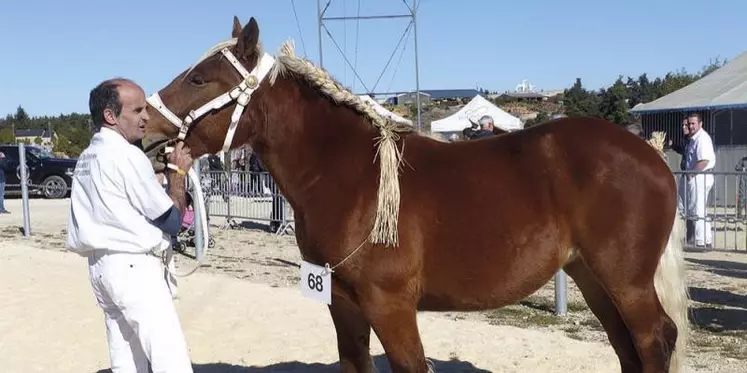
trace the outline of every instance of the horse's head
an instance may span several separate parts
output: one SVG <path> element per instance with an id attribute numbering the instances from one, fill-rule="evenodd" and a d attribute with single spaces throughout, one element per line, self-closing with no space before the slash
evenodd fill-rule
<path id="1" fill-rule="evenodd" d="M 190 148 L 194 158 L 206 154 L 226 151 L 243 143 L 252 136 L 254 129 L 250 126 L 238 126 L 240 120 L 251 121 L 245 113 L 251 96 L 267 74 L 273 63 L 273 59 L 262 53 L 258 40 L 259 30 L 257 23 L 253 17 L 243 29 L 235 16 L 231 38 L 214 46 L 192 66 L 177 76 L 165 87 L 148 98 L 150 120 L 147 126 L 145 136 L 142 141 L 143 149 L 148 153 L 156 170 L 161 170 L 164 166 L 162 162 L 153 160 L 155 151 L 163 148 L 167 140 L 182 139 Z"/>
<path id="2" fill-rule="evenodd" d="M 150 118 L 142 144 L 156 171 L 163 169 L 162 159 L 154 153 L 170 140 L 183 140 L 191 150 L 192 158 L 228 150 L 249 142 L 267 167 L 286 196 L 292 199 L 292 193 L 286 193 L 293 176 L 312 174 L 298 170 L 314 168 L 311 163 L 324 165 L 326 159 L 334 158 L 329 149 L 362 149 L 366 146 L 376 145 L 376 152 L 369 151 L 364 155 L 380 158 L 379 191 L 376 219 L 371 237 L 374 243 L 397 243 L 396 229 L 399 204 L 399 184 L 398 171 L 401 165 L 401 148 L 397 146 L 398 133 L 411 132 L 412 126 L 386 120 L 364 101 L 335 81 L 327 73 L 310 62 L 296 57 L 291 43 L 285 43 L 275 58 L 263 52 L 259 42 L 259 28 L 253 17 L 243 29 L 235 17 L 231 40 L 219 43 L 202 56 L 193 66 L 180 74 L 167 86 L 148 98 Z M 278 76 L 286 73 L 292 77 L 275 81 Z"/>

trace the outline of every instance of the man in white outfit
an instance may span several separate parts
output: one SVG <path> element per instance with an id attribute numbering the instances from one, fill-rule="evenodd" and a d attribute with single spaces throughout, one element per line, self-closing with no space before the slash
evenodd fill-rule
<path id="1" fill-rule="evenodd" d="M 695 246 L 707 246 L 712 245 L 712 234 L 711 223 L 706 221 L 706 206 L 709 195 L 714 183 L 714 176 L 710 174 L 700 173 L 696 174 L 688 174 L 688 180 L 687 207 L 688 215 L 698 217 L 695 226 Z M 715 153 L 711 137 L 702 127 L 702 121 L 699 114 L 695 113 L 687 116 L 690 140 L 685 149 L 685 170 L 701 172 L 711 170 L 715 167 L 716 163 Z"/>
<path id="2" fill-rule="evenodd" d="M 70 250 L 88 258 L 90 279 L 97 302 L 104 312 L 112 373 L 147 373 L 150 365 L 153 373 L 192 372 L 187 346 L 166 280 L 160 255 L 170 244 L 170 236 L 178 231 L 186 202 L 184 170 L 188 170 L 192 163 L 188 148 L 180 143 L 169 157 L 169 162 L 178 166 L 179 172 L 168 169 L 169 193 L 158 183 L 149 160 L 141 150 L 132 144 L 143 138 L 148 117 L 144 92 L 138 85 L 128 79 L 112 79 L 99 84 L 90 93 L 89 104 L 92 120 L 99 130 L 93 137 L 89 146 L 80 156 L 74 172 L 67 242 Z"/>

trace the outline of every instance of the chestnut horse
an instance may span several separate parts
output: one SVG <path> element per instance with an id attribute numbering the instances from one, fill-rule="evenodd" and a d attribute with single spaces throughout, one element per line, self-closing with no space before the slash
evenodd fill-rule
<path id="1" fill-rule="evenodd" d="M 680 221 L 676 212 L 675 178 L 654 148 L 620 126 L 595 118 L 562 118 L 516 132 L 470 141 L 444 143 L 422 135 L 410 127 L 389 123 L 312 63 L 295 57 L 288 43 L 274 57 L 264 52 L 259 41 L 259 28 L 253 17 L 243 29 L 235 17 L 232 38 L 220 43 L 148 100 L 150 119 L 142 146 L 149 153 L 175 141 L 184 140 L 195 157 L 249 144 L 259 155 L 294 211 L 297 243 L 303 260 L 318 265 L 333 264 L 330 311 L 336 334 L 342 372 L 372 372 L 369 349 L 370 329 L 377 333 L 393 372 L 425 372 L 429 370 L 416 321 L 417 311 L 473 311 L 497 308 L 517 302 L 547 283 L 559 269 L 564 269 L 580 288 L 589 307 L 601 322 L 624 372 L 677 372 L 684 356 L 688 324 Z"/>

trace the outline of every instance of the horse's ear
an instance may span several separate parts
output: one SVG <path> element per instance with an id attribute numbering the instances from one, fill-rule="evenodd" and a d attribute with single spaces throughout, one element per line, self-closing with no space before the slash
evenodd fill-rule
<path id="1" fill-rule="evenodd" d="M 232 39 L 233 38 L 238 38 L 241 34 L 242 29 L 241 24 L 237 16 L 234 16 L 233 21 Z"/>
<path id="2" fill-rule="evenodd" d="M 238 37 L 237 50 L 239 56 L 242 57 L 247 58 L 251 57 L 255 54 L 259 36 L 259 29 L 256 21 L 253 16 L 246 26 L 242 30 Z"/>

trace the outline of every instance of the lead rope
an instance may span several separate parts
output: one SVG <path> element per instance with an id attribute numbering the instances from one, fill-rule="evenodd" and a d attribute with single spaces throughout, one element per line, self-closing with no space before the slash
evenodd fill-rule
<path id="1" fill-rule="evenodd" d="M 192 182 L 193 190 L 193 206 L 199 207 L 200 214 L 199 219 L 201 225 L 203 242 L 201 253 L 196 250 L 196 257 L 198 264 L 185 274 L 180 274 L 175 271 L 170 270 L 169 266 L 174 257 L 173 252 L 173 247 L 163 251 L 161 255 L 161 259 L 168 274 L 177 277 L 185 277 L 189 276 L 195 272 L 203 265 L 205 257 L 205 253 L 208 247 L 209 240 L 209 236 L 205 204 L 200 181 L 196 173 L 193 168 L 186 172 L 173 164 L 166 162 L 166 166 L 171 169 L 176 171 L 180 176 L 188 175 Z M 168 154 L 173 152 L 174 148 L 167 145 L 164 149 L 164 153 Z"/>
<path id="2" fill-rule="evenodd" d="M 371 235 L 371 232 L 368 237 L 363 240 L 359 246 L 338 263 L 331 267 L 329 263 L 325 263 L 324 268 L 320 275 L 324 277 L 328 274 L 334 273 L 334 270 L 346 262 L 350 258 L 360 250 L 364 245 Z"/>

